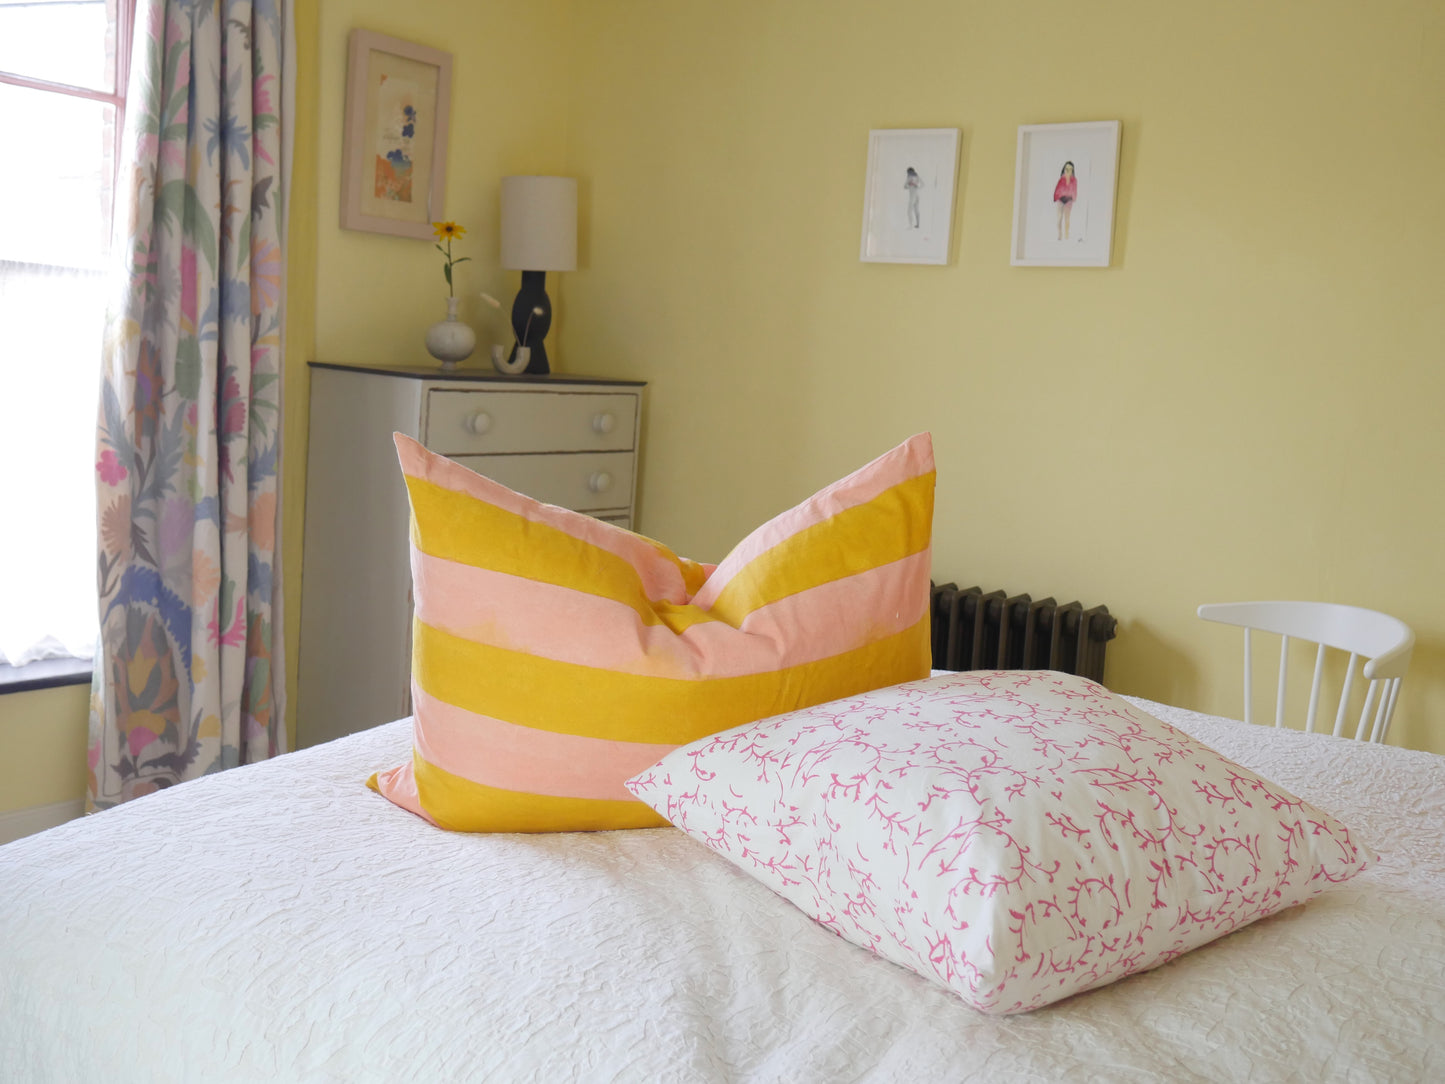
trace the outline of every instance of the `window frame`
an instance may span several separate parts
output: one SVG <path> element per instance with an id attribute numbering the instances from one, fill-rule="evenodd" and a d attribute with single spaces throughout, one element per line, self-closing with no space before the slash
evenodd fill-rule
<path id="1" fill-rule="evenodd" d="M 103 103 L 111 106 L 114 111 L 111 153 L 112 160 L 107 190 L 104 194 L 110 233 L 114 233 L 115 199 L 123 151 L 126 113 L 126 104 L 135 21 L 135 0 L 114 0 L 115 18 L 110 90 L 104 90 L 48 80 L 0 69 L 0 83 L 32 90 Z M 92 669 L 92 660 L 72 657 L 43 659 L 20 666 L 0 665 L 0 696 L 12 693 L 89 683 Z"/>
<path id="2" fill-rule="evenodd" d="M 0 83 L 108 104 L 115 109 L 114 131 L 115 137 L 112 142 L 112 158 L 110 212 L 112 227 L 114 220 L 114 192 L 121 161 L 126 105 L 135 17 L 135 0 L 114 0 L 116 12 L 114 49 L 111 86 L 109 91 L 37 78 L 0 69 Z"/>

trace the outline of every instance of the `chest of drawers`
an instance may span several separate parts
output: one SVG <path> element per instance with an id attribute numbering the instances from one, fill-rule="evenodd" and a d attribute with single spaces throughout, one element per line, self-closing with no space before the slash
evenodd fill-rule
<path id="1" fill-rule="evenodd" d="M 297 745 L 308 746 L 410 714 L 411 589 L 408 540 L 409 507 L 391 436 L 398 431 L 486 476 L 533 497 L 631 528 L 634 521 L 641 383 L 554 375 L 539 378 L 440 373 L 434 368 L 382 368 L 312 363 L 297 711 Z"/>

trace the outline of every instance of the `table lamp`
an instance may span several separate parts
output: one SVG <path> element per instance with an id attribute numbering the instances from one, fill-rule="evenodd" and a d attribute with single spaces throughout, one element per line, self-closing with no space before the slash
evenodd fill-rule
<path id="1" fill-rule="evenodd" d="M 518 347 L 530 348 L 530 360 L 524 372 L 543 375 L 551 371 L 543 342 L 551 323 L 551 304 L 545 290 L 546 271 L 568 271 L 576 269 L 577 231 L 577 182 L 575 178 L 548 176 L 513 176 L 502 178 L 500 243 L 502 268 L 521 271 L 521 286 L 512 308 L 511 321 L 516 339 L 510 359 L 515 361 Z"/>

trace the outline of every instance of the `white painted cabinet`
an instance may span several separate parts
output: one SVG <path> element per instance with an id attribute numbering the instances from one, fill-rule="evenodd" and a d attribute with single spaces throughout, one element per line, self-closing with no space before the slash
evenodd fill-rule
<path id="1" fill-rule="evenodd" d="M 629 528 L 633 526 L 642 383 L 556 375 L 533 378 L 438 372 L 434 367 L 382 368 L 312 363 L 297 715 L 297 746 L 313 745 L 410 714 L 411 587 L 408 544 L 409 506 L 391 435 L 399 431 L 485 475 L 543 501 L 582 511 Z"/>

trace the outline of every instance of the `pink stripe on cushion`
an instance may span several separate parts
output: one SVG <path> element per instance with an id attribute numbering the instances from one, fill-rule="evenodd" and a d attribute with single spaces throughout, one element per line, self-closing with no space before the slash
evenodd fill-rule
<path id="1" fill-rule="evenodd" d="M 438 558 L 412 549 L 417 619 L 432 627 L 462 638 L 557 661 L 645 676 L 700 679 L 740 676 L 783 669 L 827 658 L 856 648 L 867 639 L 881 639 L 914 626 L 928 607 L 931 550 L 790 596 L 750 613 L 739 630 L 719 621 L 696 623 L 680 634 L 663 625 L 647 626 L 630 606 L 603 597 Z M 879 599 L 909 599 L 908 608 L 885 610 Z M 867 630 L 857 627 L 866 614 Z"/>
<path id="2" fill-rule="evenodd" d="M 670 551 L 640 536 L 581 513 L 546 504 L 516 492 L 449 459 L 428 453 L 422 444 L 400 433 L 393 433 L 403 473 L 457 493 L 465 494 L 531 521 L 547 525 L 617 556 L 635 568 L 648 599 L 684 604 L 689 599 L 681 571 L 671 560 L 659 559 L 659 555 Z"/>
<path id="3" fill-rule="evenodd" d="M 409 760 L 403 764 L 376 774 L 376 788 L 378 792 L 391 801 L 435 825 L 436 821 L 422 807 L 414 775 L 412 762 Z"/>
<path id="4" fill-rule="evenodd" d="M 627 778 L 641 772 L 678 747 L 674 744 L 633 743 L 561 734 L 520 726 L 462 709 L 433 698 L 412 681 L 415 717 L 414 742 L 417 753 L 430 764 L 470 781 L 498 789 L 567 798 L 633 801 L 633 795 L 622 785 Z"/>
<path id="5" fill-rule="evenodd" d="M 934 470 L 931 437 L 927 434 L 919 434 L 849 475 L 819 491 L 806 501 L 763 525 L 739 543 L 719 564 L 692 601 L 705 608 L 711 607 L 732 578 L 760 555 L 803 530 L 851 508 L 865 504 L 899 483 Z"/>

